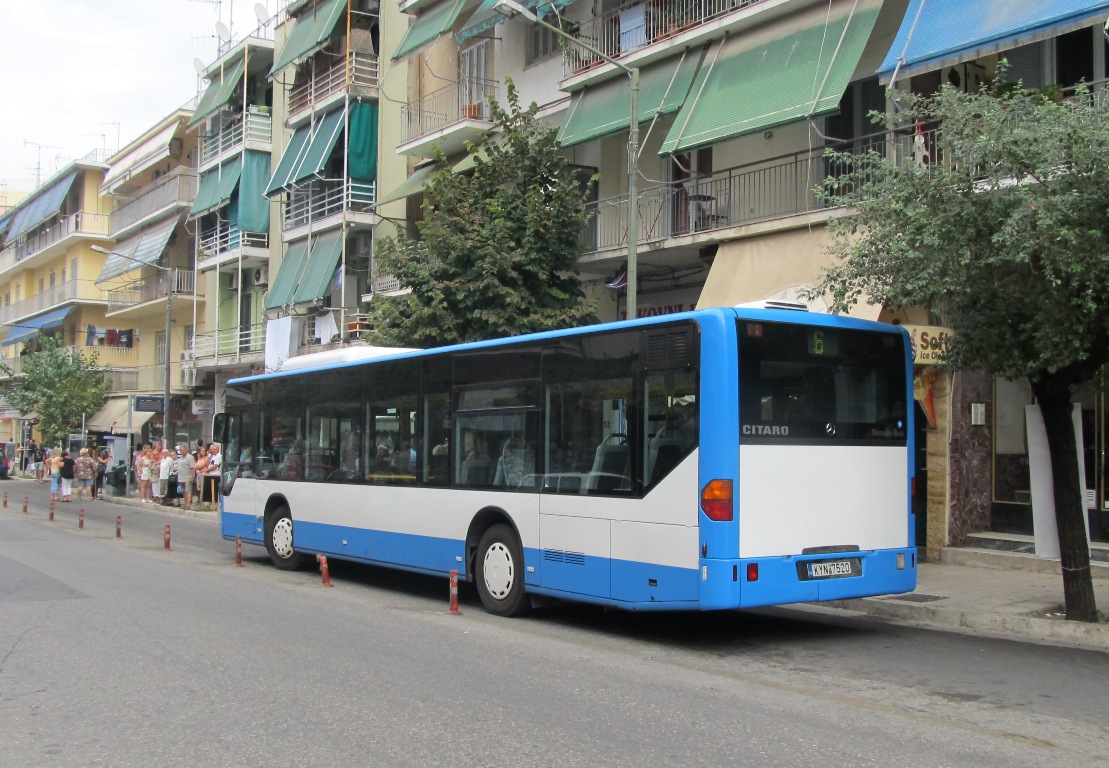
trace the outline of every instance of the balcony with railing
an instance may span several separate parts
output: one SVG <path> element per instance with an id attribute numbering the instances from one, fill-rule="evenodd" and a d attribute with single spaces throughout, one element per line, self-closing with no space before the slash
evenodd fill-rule
<path id="1" fill-rule="evenodd" d="M 195 295 L 195 273 L 191 270 L 173 268 L 166 272 L 160 272 L 156 275 L 138 280 L 124 287 L 108 292 L 108 313 L 118 312 L 165 298 L 169 295 L 191 297 Z"/>
<path id="2" fill-rule="evenodd" d="M 402 142 L 398 149 L 401 154 L 430 157 L 433 153 L 431 148 L 436 146 L 447 155 L 464 149 L 466 141 L 475 141 L 493 125 L 488 100 L 490 94 L 497 95 L 498 81 L 479 78 L 463 78 L 401 107 Z"/>
<path id="3" fill-rule="evenodd" d="M 110 391 L 118 393 L 164 392 L 167 371 L 165 362 L 138 366 L 139 348 L 137 342 L 133 347 L 69 345 L 65 348 L 70 357 L 80 354 L 87 359 L 95 357 L 95 367 L 107 378 Z M 0 369 L 0 380 L 8 380 L 22 374 L 24 366 L 36 353 L 0 359 L 11 372 L 10 376 Z M 181 364 L 171 364 L 169 373 L 172 389 L 181 390 L 192 385 L 191 376 L 186 376 L 186 371 Z"/>
<path id="4" fill-rule="evenodd" d="M 157 180 L 140 190 L 127 201 L 110 214 L 110 232 L 113 237 L 117 238 L 130 228 L 142 222 L 157 212 L 179 206 L 185 208 L 191 205 L 197 194 L 197 174 L 195 170 L 186 168 L 179 168 Z"/>
<path id="5" fill-rule="evenodd" d="M 82 301 L 102 303 L 104 298 L 102 290 L 91 280 L 69 280 L 45 289 L 39 293 L 0 309 L 0 325 L 9 324 L 17 320 L 34 316 L 67 302 Z"/>
<path id="6" fill-rule="evenodd" d="M 192 347 L 183 356 L 182 364 L 187 368 L 211 368 L 230 363 L 252 363 L 261 361 L 265 347 L 265 324 L 260 323 L 241 327 L 225 328 L 198 334 L 194 337 Z"/>
<path id="7" fill-rule="evenodd" d="M 716 171 L 711 174 L 644 189 L 640 192 L 638 208 L 640 243 L 651 243 L 822 210 L 827 206 L 815 190 L 826 177 L 839 175 L 844 169 L 825 157 L 821 149 L 803 151 Z M 624 195 L 603 199 L 589 205 L 593 217 L 582 234 L 586 252 L 626 247 L 628 198 Z M 893 160 L 912 156 L 913 136 L 881 134 L 864 138 L 844 149 L 858 154 L 872 148 L 879 153 L 888 152 Z"/>
<path id="8" fill-rule="evenodd" d="M 583 22 L 571 31 L 571 35 L 615 60 L 656 43 L 682 35 L 685 31 L 706 25 L 734 12 L 758 5 L 766 0 L 666 0 L 624 6 Z M 566 45 L 565 49 L 565 75 L 571 76 L 603 63 L 594 54 L 572 45 Z"/>
<path id="9" fill-rule="evenodd" d="M 306 115 L 309 110 L 325 108 L 338 95 L 348 93 L 354 96 L 376 96 L 378 87 L 379 67 L 378 57 L 371 53 L 350 50 L 346 57 L 336 58 L 330 66 L 317 66 L 311 73 L 299 76 L 289 92 L 289 112 L 287 124 L 293 125 Z"/>
<path id="10" fill-rule="evenodd" d="M 200 158 L 199 165 L 203 169 L 218 162 L 226 156 L 242 147 L 268 152 L 271 148 L 272 132 L 272 118 L 267 107 L 251 105 L 245 114 L 219 126 L 215 131 L 204 136 L 200 146 Z"/>
<path id="11" fill-rule="evenodd" d="M 0 253 L 0 274 L 20 263 L 26 262 L 25 266 L 33 266 L 28 260 L 42 256 L 35 263 L 52 256 L 64 249 L 67 240 L 72 237 L 89 237 L 101 240 L 108 238 L 110 223 L 108 215 L 81 211 L 68 215 L 61 215 L 46 224 L 8 244 Z"/>
<path id="12" fill-rule="evenodd" d="M 197 258 L 197 268 L 201 271 L 217 267 L 225 261 L 236 256 L 244 249 L 268 249 L 268 233 L 241 232 L 236 225 L 226 221 L 218 221 L 215 227 L 202 231 Z"/>
<path id="13" fill-rule="evenodd" d="M 343 213 L 364 213 L 372 216 L 376 198 L 376 184 L 356 182 L 349 179 L 324 179 L 314 181 L 306 186 L 290 190 L 284 212 L 283 229 L 287 231 L 314 224 Z"/>

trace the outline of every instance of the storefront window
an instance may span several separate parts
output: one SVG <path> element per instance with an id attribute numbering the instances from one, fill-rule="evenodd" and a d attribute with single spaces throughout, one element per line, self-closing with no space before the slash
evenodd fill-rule
<path id="1" fill-rule="evenodd" d="M 1026 406 L 1032 403 L 1031 387 L 1026 379 L 1010 380 L 995 379 L 994 407 L 995 421 L 994 427 L 995 441 L 994 501 L 1027 504 L 1031 503 L 1030 490 L 1030 480 L 1025 413 Z"/>

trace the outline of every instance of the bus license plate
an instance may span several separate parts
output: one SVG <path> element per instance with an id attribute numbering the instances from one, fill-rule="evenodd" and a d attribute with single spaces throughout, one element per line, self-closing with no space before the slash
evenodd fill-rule
<path id="1" fill-rule="evenodd" d="M 852 562 L 849 560 L 842 560 L 838 561 L 833 561 L 811 562 L 807 564 L 809 579 L 833 578 L 852 575 Z"/>

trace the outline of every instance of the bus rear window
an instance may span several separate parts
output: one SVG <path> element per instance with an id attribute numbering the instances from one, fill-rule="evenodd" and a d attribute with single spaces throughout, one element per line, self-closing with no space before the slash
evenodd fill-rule
<path id="1" fill-rule="evenodd" d="M 852 329 L 829 328 L 744 320 L 738 324 L 741 440 L 745 443 L 776 443 L 780 442 L 876 444 L 905 445 L 907 432 L 906 375 L 903 341 L 899 335 Z"/>

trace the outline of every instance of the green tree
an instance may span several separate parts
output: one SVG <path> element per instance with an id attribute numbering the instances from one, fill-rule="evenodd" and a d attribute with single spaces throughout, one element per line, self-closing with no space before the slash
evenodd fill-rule
<path id="1" fill-rule="evenodd" d="M 90 416 L 103 407 L 108 385 L 107 377 L 97 367 L 96 353 L 86 356 L 80 350 L 67 348 L 59 339 L 51 336 L 39 335 L 38 340 L 41 350 L 23 356 L 20 376 L 15 374 L 7 365 L 0 363 L 0 369 L 15 382 L 4 394 L 10 404 L 23 414 L 35 413 L 40 420 L 44 447 L 63 445 L 66 435 L 80 431 L 83 416 Z"/>
<path id="2" fill-rule="evenodd" d="M 861 157 L 831 154 L 847 171 L 825 182 L 828 203 L 853 207 L 852 215 L 834 220 L 832 253 L 840 258 L 818 289 L 833 297 L 835 310 L 842 310 L 862 299 L 895 307 L 926 306 L 956 331 L 946 361 L 956 368 L 981 370 L 1005 378 L 1027 377 L 1042 412 L 1050 450 L 1067 619 L 1096 622 L 1097 615 L 1084 522 L 1084 490 L 1079 487 L 1071 399 L 1076 388 L 1092 379 L 1109 358 L 1109 113 L 1084 92 L 1064 101 L 1011 88 L 965 94 L 946 87 L 928 99 L 899 94 L 902 109 L 896 114 L 874 116 L 885 123 L 906 126 L 938 126 L 934 143 L 905 130 L 916 147 L 899 161 L 872 153 Z"/>
<path id="3" fill-rule="evenodd" d="M 521 111 L 514 83 L 507 81 L 507 110 L 491 98 L 492 118 L 501 131 L 475 155 L 472 173 L 454 173 L 439 156 L 440 167 L 429 181 L 418 238 L 387 238 L 378 244 L 377 269 L 393 276 L 410 292 L 397 297 L 375 298 L 372 308 L 373 342 L 388 345 L 435 346 L 592 323 L 594 308 L 585 302 L 576 266 L 582 251 L 580 236 L 588 218 L 581 189 L 581 177 L 567 161 L 555 138 L 557 130 L 536 118 L 537 105 Z"/>

